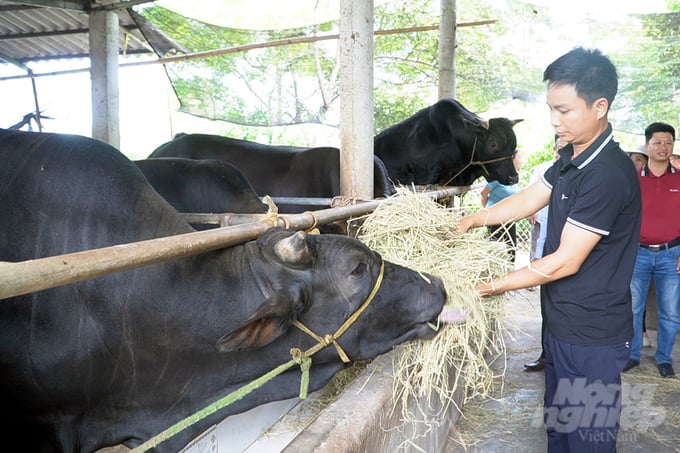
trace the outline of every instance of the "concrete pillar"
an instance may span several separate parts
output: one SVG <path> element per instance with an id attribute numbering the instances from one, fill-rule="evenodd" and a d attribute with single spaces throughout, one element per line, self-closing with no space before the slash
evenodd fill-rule
<path id="1" fill-rule="evenodd" d="M 440 0 L 441 12 L 439 34 L 439 70 L 438 93 L 438 99 L 449 98 L 455 98 L 456 92 L 455 57 L 456 29 L 456 0 Z"/>
<path id="2" fill-rule="evenodd" d="M 118 65 L 118 43 L 119 25 L 117 13 L 106 11 L 90 12 L 89 37 L 91 67 L 90 71 L 92 96 L 92 136 L 117 148 L 120 146 L 119 106 Z"/>
<path id="3" fill-rule="evenodd" d="M 339 79 L 340 101 L 340 127 L 341 195 L 372 199 L 374 195 L 373 188 L 373 142 L 374 130 L 373 61 L 374 44 L 373 37 L 374 18 L 373 13 L 373 0 L 340 0 L 339 56 L 340 66 Z"/>

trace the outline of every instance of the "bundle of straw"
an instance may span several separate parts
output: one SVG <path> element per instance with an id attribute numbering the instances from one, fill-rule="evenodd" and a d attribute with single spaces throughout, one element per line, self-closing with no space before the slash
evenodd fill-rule
<path id="1" fill-rule="evenodd" d="M 458 236 L 454 233 L 462 212 L 457 209 L 444 207 L 428 196 L 400 187 L 396 195 L 382 203 L 375 211 L 363 218 L 357 237 L 388 260 L 418 271 L 436 275 L 444 281 L 448 295 L 447 306 L 456 307 L 466 314 L 466 322 L 435 326 L 441 330 L 433 340 L 415 341 L 402 346 L 403 352 L 395 365 L 394 408 L 401 407 L 403 423 L 433 423 L 445 416 L 452 403 L 460 411 L 453 398 L 460 385 L 464 390 L 464 402 L 477 395 L 487 396 L 491 393 L 494 375 L 487 362 L 489 355 L 505 354 L 502 325 L 504 296 L 494 296 L 481 299 L 475 288 L 478 282 L 507 273 L 511 264 L 504 245 L 486 238 L 486 229 L 480 228 Z M 423 401 L 427 401 L 427 406 L 409 410 L 409 401 Z M 432 396 L 439 396 L 440 404 L 430 404 Z"/>

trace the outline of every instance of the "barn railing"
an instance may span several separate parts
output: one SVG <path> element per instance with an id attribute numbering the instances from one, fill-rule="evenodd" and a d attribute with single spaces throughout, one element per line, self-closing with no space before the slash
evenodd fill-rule
<path id="1" fill-rule="evenodd" d="M 116 272 L 128 270 L 168 260 L 181 258 L 236 245 L 255 239 L 267 230 L 275 226 L 279 226 L 299 230 L 308 230 L 316 226 L 365 215 L 371 212 L 387 199 L 365 201 L 352 205 L 305 212 L 300 214 L 254 215 L 248 222 L 204 231 L 200 231 L 120 245 L 18 262 L 0 262 L 0 299 L 3 299 L 85 280 Z M 422 192 L 436 200 L 466 193 L 469 187 L 465 186 Z M 244 221 L 244 217 L 239 217 L 239 221 Z"/>

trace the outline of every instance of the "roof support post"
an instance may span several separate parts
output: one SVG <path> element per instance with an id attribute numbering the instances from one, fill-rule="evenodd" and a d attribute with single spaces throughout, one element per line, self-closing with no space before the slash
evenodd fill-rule
<path id="1" fill-rule="evenodd" d="M 373 180 L 373 147 L 374 125 L 373 64 L 374 41 L 373 36 L 374 31 L 373 0 L 340 0 L 339 42 L 339 60 L 340 64 L 339 77 L 340 105 L 340 167 L 341 195 L 363 199 L 374 199 Z"/>
<path id="2" fill-rule="evenodd" d="M 451 98 L 456 98 L 456 92 L 455 56 L 456 42 L 456 0 L 440 0 L 440 7 L 441 13 L 439 35 L 439 72 L 438 99 Z"/>
<path id="3" fill-rule="evenodd" d="M 101 10 L 91 12 L 89 16 L 89 36 L 91 67 L 92 113 L 92 137 L 100 140 L 120 149 L 119 104 L 118 65 L 118 49 L 119 19 L 115 12 Z"/>

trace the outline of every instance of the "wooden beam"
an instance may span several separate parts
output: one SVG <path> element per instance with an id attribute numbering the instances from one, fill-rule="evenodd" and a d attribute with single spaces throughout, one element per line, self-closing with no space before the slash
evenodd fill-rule
<path id="1" fill-rule="evenodd" d="M 24 4 L 36 5 L 36 7 L 40 7 L 64 9 L 86 11 L 90 8 L 91 0 L 20 0 L 20 3 Z M 7 0 L 11 1 L 19 3 L 17 0 Z"/>
<path id="2" fill-rule="evenodd" d="M 12 2 L 17 2 L 17 6 L 8 5 L 4 6 L 0 10 L 12 11 L 22 9 L 37 8 L 41 7 L 74 10 L 86 12 L 100 10 L 110 11 L 120 9 L 126 9 L 139 4 L 154 2 L 156 0 L 137 0 L 117 1 L 107 4 L 102 4 L 89 0 L 6 0 Z"/>
<path id="3" fill-rule="evenodd" d="M 76 29 L 60 30 L 55 30 L 40 32 L 19 33 L 13 34 L 0 35 L 0 41 L 7 40 L 39 38 L 70 35 L 85 34 L 89 33 L 89 28 L 80 28 Z M 135 25 L 129 25 L 121 27 L 127 31 L 137 30 L 139 28 Z"/>

